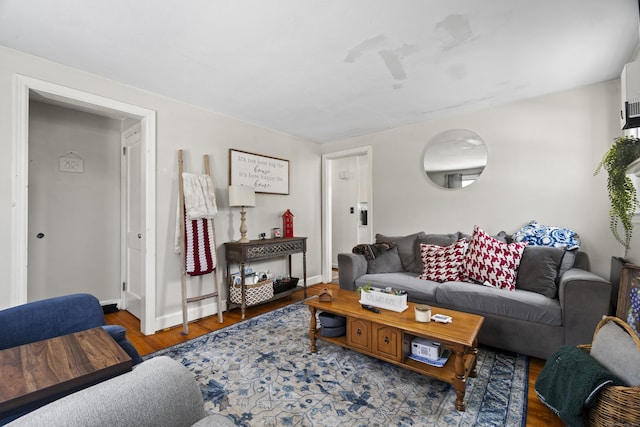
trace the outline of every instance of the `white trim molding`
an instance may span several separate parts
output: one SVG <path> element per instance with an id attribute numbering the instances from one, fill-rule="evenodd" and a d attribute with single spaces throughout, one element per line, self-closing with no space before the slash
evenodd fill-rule
<path id="1" fill-rule="evenodd" d="M 12 226 L 11 259 L 12 265 L 10 299 L 10 306 L 27 303 L 27 276 L 28 254 L 27 242 L 28 232 L 28 196 L 29 100 L 31 91 L 50 100 L 114 118 L 129 118 L 140 120 L 144 147 L 145 205 L 145 232 L 144 236 L 145 260 L 145 296 L 143 304 L 144 315 L 141 321 L 141 331 L 145 334 L 153 334 L 156 330 L 156 161 L 156 115 L 155 111 L 23 75 L 17 74 L 14 76 L 13 107 L 12 111 L 13 129 L 12 196 Z"/>
<path id="2" fill-rule="evenodd" d="M 368 176 L 367 180 L 368 208 L 369 241 L 373 240 L 373 219 L 374 215 L 373 192 L 373 150 L 371 146 L 364 146 L 358 148 L 336 152 L 323 154 L 322 159 L 322 264 L 321 268 L 322 278 L 325 283 L 330 283 L 332 279 L 332 249 L 331 245 L 332 237 L 332 221 L 331 217 L 332 207 L 332 189 L 330 164 L 332 160 L 356 156 L 366 155 L 369 166 L 367 169 Z"/>

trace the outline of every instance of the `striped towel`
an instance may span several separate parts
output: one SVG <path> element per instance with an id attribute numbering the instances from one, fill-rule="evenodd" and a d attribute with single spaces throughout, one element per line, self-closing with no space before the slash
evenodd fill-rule
<path id="1" fill-rule="evenodd" d="M 214 244 L 213 225 L 213 220 L 206 218 L 195 220 L 189 220 L 185 219 L 185 259 L 186 273 L 193 276 L 211 273 L 216 267 L 216 249 Z"/>

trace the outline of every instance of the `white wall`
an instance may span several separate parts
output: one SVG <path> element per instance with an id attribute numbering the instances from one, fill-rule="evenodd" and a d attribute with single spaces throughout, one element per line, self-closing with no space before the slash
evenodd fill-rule
<path id="1" fill-rule="evenodd" d="M 633 224 L 634 228 L 630 245 L 630 249 L 625 258 L 625 260 L 636 265 L 640 265 L 640 218 L 633 218 Z M 640 48 L 637 48 L 633 58 L 628 62 L 640 61 Z M 637 178 L 635 183 L 639 182 Z"/>
<path id="2" fill-rule="evenodd" d="M 291 187 L 289 196 L 259 194 L 256 198 L 257 207 L 247 211 L 248 237 L 256 239 L 260 232 L 269 233 L 272 227 L 281 226 L 281 213 L 288 208 L 295 214 L 295 235 L 308 237 L 307 268 L 309 278 L 319 280 L 320 276 L 321 219 L 320 192 L 321 159 L 319 146 L 314 143 L 224 116 L 115 82 L 107 79 L 0 46 L 0 141 L 3 145 L 4 154 L 0 159 L 0 173 L 4 175 L 0 182 L 0 307 L 8 306 L 12 269 L 11 252 L 12 174 L 13 143 L 12 128 L 12 105 L 14 77 L 17 73 L 157 111 L 157 300 L 157 317 L 163 321 L 169 316 L 180 313 L 180 260 L 173 250 L 177 193 L 177 149 L 185 149 L 185 169 L 192 172 L 202 172 L 202 156 L 209 153 L 220 213 L 215 222 L 220 258 L 223 262 L 223 242 L 239 238 L 239 212 L 228 208 L 228 149 L 233 148 L 290 160 Z M 294 275 L 302 275 L 301 255 L 294 255 Z M 285 271 L 285 261 L 276 260 L 270 268 L 272 272 Z"/>
<path id="3" fill-rule="evenodd" d="M 604 277 L 609 277 L 611 256 L 622 256 L 624 251 L 609 232 L 608 203 L 605 174 L 593 176 L 596 165 L 615 137 L 621 134 L 618 117 L 620 97 L 619 81 L 615 80 L 578 89 L 456 116 L 385 131 L 324 145 L 323 152 L 328 153 L 368 145 L 373 146 L 373 175 L 374 233 L 407 234 L 422 230 L 429 233 L 470 232 L 476 224 L 493 234 L 503 230 L 512 233 L 533 219 L 543 224 L 570 227 L 582 236 L 582 249 L 589 254 L 593 270 Z M 442 190 L 426 179 L 422 166 L 424 149 L 428 140 L 444 130 L 464 128 L 477 132 L 488 145 L 488 164 L 480 178 L 470 187 L 454 190 Z"/>
<path id="4" fill-rule="evenodd" d="M 120 299 L 120 167 L 121 121 L 38 102 L 31 102 L 29 125 L 29 233 L 28 300 L 33 301 L 78 292 L 90 292 L 102 301 Z M 83 173 L 60 172 L 59 158 L 72 152 L 83 159 L 84 167 Z M 40 239 L 35 237 L 38 232 L 45 236 Z"/>
<path id="5" fill-rule="evenodd" d="M 257 195 L 257 206 L 247 212 L 250 239 L 281 224 L 280 214 L 289 207 L 294 214 L 296 235 L 308 236 L 308 277 L 320 277 L 320 154 L 369 145 L 373 146 L 373 195 L 375 232 L 395 234 L 424 230 L 430 232 L 470 231 L 475 223 L 492 233 L 502 230 L 513 232 L 532 219 L 551 225 L 569 226 L 579 232 L 596 273 L 608 278 L 610 256 L 623 256 L 623 250 L 610 235 L 605 175 L 593 176 L 595 167 L 613 139 L 620 134 L 618 115 L 620 94 L 617 80 L 521 102 L 377 133 L 321 146 L 287 135 L 246 123 L 0 46 L 0 140 L 6 151 L 0 159 L 0 202 L 0 308 L 8 305 L 12 267 L 11 258 L 12 160 L 13 156 L 12 115 L 13 77 L 19 73 L 157 111 L 157 296 L 158 318 L 179 313 L 179 258 L 172 252 L 177 182 L 176 149 L 185 148 L 185 167 L 191 171 L 201 170 L 203 153 L 210 155 L 220 211 L 216 224 L 219 247 L 225 241 L 239 238 L 239 213 L 227 208 L 228 149 L 233 148 L 291 160 L 291 192 L 289 196 Z M 440 132 L 453 128 L 469 128 L 482 136 L 488 145 L 489 161 L 484 173 L 476 183 L 465 189 L 448 191 L 437 188 L 422 173 L 422 156 L 426 142 Z M 294 275 L 302 273 L 298 256 L 294 255 Z M 284 262 L 276 262 L 271 271 L 284 270 Z"/>

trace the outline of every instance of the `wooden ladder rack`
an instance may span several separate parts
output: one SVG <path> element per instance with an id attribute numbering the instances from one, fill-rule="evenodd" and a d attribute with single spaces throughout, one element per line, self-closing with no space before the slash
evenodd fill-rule
<path id="1" fill-rule="evenodd" d="M 205 294 L 188 297 L 187 288 L 187 272 L 185 248 L 185 215 L 184 192 L 183 173 L 184 169 L 183 152 L 181 148 L 178 152 L 178 167 L 179 171 L 178 175 L 179 185 L 179 201 L 180 205 L 179 210 L 180 222 L 180 238 L 182 266 L 181 282 L 183 327 L 182 335 L 188 335 L 188 304 L 210 298 L 217 298 L 217 307 L 219 323 L 223 323 L 222 302 L 221 290 L 217 275 L 217 259 L 216 262 L 216 266 L 211 273 L 214 281 L 215 291 Z M 210 176 L 209 158 L 207 154 L 203 155 L 205 174 Z M 212 218 L 211 225 L 212 225 L 213 239 L 212 245 L 215 249 L 217 258 L 217 249 L 215 229 Z"/>

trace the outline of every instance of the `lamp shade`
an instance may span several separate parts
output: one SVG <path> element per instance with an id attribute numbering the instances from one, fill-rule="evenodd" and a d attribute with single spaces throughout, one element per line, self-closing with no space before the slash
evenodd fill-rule
<path id="1" fill-rule="evenodd" d="M 252 187 L 240 185 L 230 185 L 229 188 L 229 207 L 255 207 L 255 189 Z"/>

